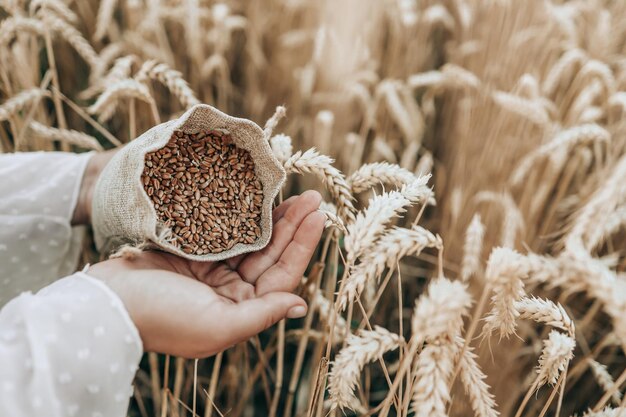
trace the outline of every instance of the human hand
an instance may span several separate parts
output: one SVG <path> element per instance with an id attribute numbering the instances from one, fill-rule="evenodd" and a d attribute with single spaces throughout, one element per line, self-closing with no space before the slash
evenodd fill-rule
<path id="1" fill-rule="evenodd" d="M 125 305 L 142 338 L 145 350 L 192 358 L 198 358 L 212 355 L 251 337 L 284 318 L 304 317 L 307 309 L 305 301 L 292 292 L 298 285 L 322 234 L 325 218 L 317 209 L 322 198 L 316 191 L 308 191 L 299 196 L 289 198 L 273 211 L 274 230 L 270 243 L 262 250 L 219 262 L 194 262 L 164 252 L 143 252 L 133 259 L 113 259 L 93 265 L 87 273 L 102 280 L 117 293 Z"/>

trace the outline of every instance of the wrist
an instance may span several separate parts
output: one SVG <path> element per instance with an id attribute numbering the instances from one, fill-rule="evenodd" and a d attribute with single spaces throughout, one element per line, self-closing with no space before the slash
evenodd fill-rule
<path id="1" fill-rule="evenodd" d="M 91 223 L 91 219 L 92 203 L 95 186 L 100 174 L 116 150 L 104 152 L 93 154 L 87 163 L 83 175 L 75 209 L 72 218 L 72 225 L 86 225 Z"/>

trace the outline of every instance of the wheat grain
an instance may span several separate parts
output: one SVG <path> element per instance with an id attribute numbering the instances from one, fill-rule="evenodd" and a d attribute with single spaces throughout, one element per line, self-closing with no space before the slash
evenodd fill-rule
<path id="1" fill-rule="evenodd" d="M 613 391 L 612 398 L 616 404 L 620 404 L 621 399 L 622 395 L 619 389 L 614 389 L 615 383 L 606 366 L 590 358 L 586 360 L 599 384 L 604 390 L 606 392 Z"/>
<path id="2" fill-rule="evenodd" d="M 349 223 L 354 222 L 354 207 L 352 202 L 353 198 L 350 191 L 350 187 L 346 181 L 342 173 L 333 166 L 333 159 L 325 155 L 321 155 L 313 148 L 304 152 L 298 151 L 285 162 L 284 166 L 287 173 L 296 173 L 300 174 L 311 173 L 317 177 L 325 184 L 338 208 L 338 214 L 344 222 Z"/>
<path id="3" fill-rule="evenodd" d="M 573 351 L 575 347 L 575 342 L 571 337 L 557 331 L 552 330 L 549 334 L 547 339 L 543 343 L 544 345 L 537 370 L 538 376 L 538 383 L 537 388 L 547 383 L 553 385 L 557 382 L 560 372 L 564 371 L 570 361 L 573 357 Z"/>
<path id="4" fill-rule="evenodd" d="M 480 215 L 475 213 L 467 229 L 465 238 L 463 256 L 461 266 L 461 279 L 465 282 L 473 275 L 477 273 L 480 269 L 481 255 L 483 247 L 483 242 L 485 231 L 484 225 L 482 224 Z"/>
<path id="5" fill-rule="evenodd" d="M 525 297 L 519 300 L 514 303 L 515 308 L 518 312 L 520 318 L 529 319 L 561 329 L 567 332 L 569 336 L 574 337 L 575 333 L 574 323 L 565 311 L 561 304 L 556 304 L 551 301 L 533 297 Z"/>
<path id="6" fill-rule="evenodd" d="M 57 140 L 61 142 L 87 149 L 101 151 L 103 148 L 96 138 L 75 130 L 63 129 L 49 127 L 35 121 L 31 121 L 29 125 L 29 130 L 34 137 L 47 140 Z"/>
<path id="7" fill-rule="evenodd" d="M 353 393 L 363 368 L 366 364 L 375 360 L 386 352 L 399 348 L 402 338 L 377 325 L 373 331 L 362 330 L 358 335 L 349 335 L 346 346 L 338 353 L 332 365 L 328 380 L 328 388 L 331 403 L 333 408 L 350 408 L 355 398 Z"/>
<path id="8" fill-rule="evenodd" d="M 149 79 L 157 80 L 169 89 L 172 94 L 174 94 L 185 108 L 189 108 L 199 103 L 199 101 L 179 71 L 173 70 L 165 64 L 152 60 L 144 62 L 135 78 L 142 83 Z"/>
<path id="9" fill-rule="evenodd" d="M 12 97 L 0 105 L 0 121 L 4 121 L 15 115 L 34 102 L 44 97 L 49 96 L 49 92 L 46 90 L 38 88 L 32 88 L 34 89 L 25 90 Z"/>

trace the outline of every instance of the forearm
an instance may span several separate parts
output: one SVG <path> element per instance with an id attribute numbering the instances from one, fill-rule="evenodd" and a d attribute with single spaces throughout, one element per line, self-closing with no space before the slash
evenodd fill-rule
<path id="1" fill-rule="evenodd" d="M 93 191 L 98 178 L 101 172 L 118 149 L 94 154 L 90 159 L 84 171 L 81 183 L 78 197 L 71 221 L 71 225 L 86 225 L 91 223 L 91 211 L 93 196 Z"/>

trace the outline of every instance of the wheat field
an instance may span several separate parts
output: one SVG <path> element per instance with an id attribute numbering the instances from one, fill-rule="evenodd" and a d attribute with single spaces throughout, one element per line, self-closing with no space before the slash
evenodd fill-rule
<path id="1" fill-rule="evenodd" d="M 208 359 L 190 360 L 147 353 L 136 378 L 129 416 L 308 416 L 374 415 L 385 416 L 626 416 L 624 389 L 626 371 L 626 123 L 626 2 L 603 0 L 321 0 L 208 1 L 201 0 L 1 0 L 0 9 L 0 152 L 46 150 L 79 151 L 118 148 L 156 124 L 178 116 L 196 103 L 206 103 L 274 130 L 270 145 L 289 175 L 280 199 L 314 188 L 323 192 L 327 229 L 298 292 L 310 303 L 305 319 L 282 322 L 259 336 Z M 83 263 L 99 260 L 91 243 L 84 248 Z"/>

